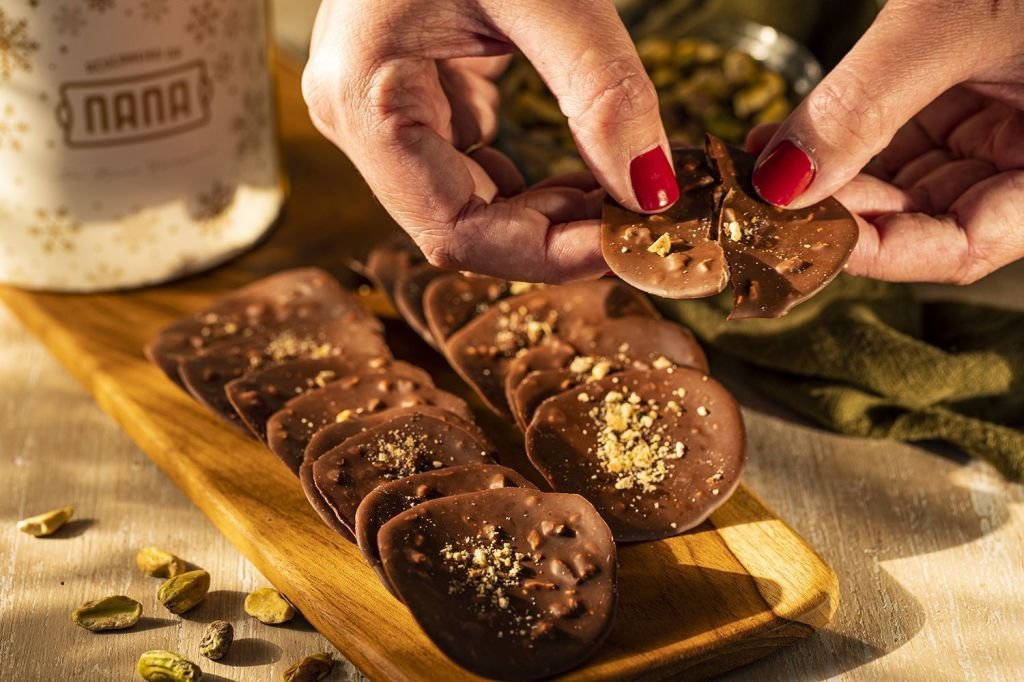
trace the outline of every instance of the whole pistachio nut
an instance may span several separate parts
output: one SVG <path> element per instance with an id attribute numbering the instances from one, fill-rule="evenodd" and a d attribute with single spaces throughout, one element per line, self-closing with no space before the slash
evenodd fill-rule
<path id="1" fill-rule="evenodd" d="M 176 576 L 186 572 L 187 568 L 183 560 L 172 554 L 156 547 L 144 547 L 136 554 L 136 566 L 144 573 L 149 576 L 167 578 Z"/>
<path id="2" fill-rule="evenodd" d="M 168 579 L 161 584 L 157 595 L 160 602 L 170 611 L 175 614 L 182 614 L 199 604 L 205 598 L 210 586 L 210 576 L 208 572 L 200 569 L 186 572 Z"/>
<path id="3" fill-rule="evenodd" d="M 55 532 L 61 527 L 72 517 L 74 510 L 72 506 L 66 506 L 18 521 L 17 527 L 19 531 L 27 533 L 36 537 L 42 537 L 50 535 Z"/>
<path id="4" fill-rule="evenodd" d="M 98 600 L 86 602 L 72 612 L 71 619 L 78 625 L 90 631 L 116 630 L 130 628 L 138 622 L 142 614 L 142 605 L 135 600 L 123 595 L 105 597 Z"/>
<path id="5" fill-rule="evenodd" d="M 256 618 L 264 624 L 280 624 L 291 620 L 295 614 L 294 608 L 279 592 L 272 588 L 260 588 L 246 596 L 244 603 L 244 609 L 247 614 Z"/>
<path id="6" fill-rule="evenodd" d="M 195 664 L 176 653 L 164 650 L 151 650 L 143 653 L 140 658 L 137 667 L 138 672 L 141 677 L 149 682 L 194 682 L 202 679 L 201 669 Z"/>
<path id="7" fill-rule="evenodd" d="M 221 620 L 215 620 L 209 624 L 199 644 L 199 650 L 202 655 L 213 660 L 218 660 L 227 654 L 233 639 L 233 626 L 228 622 Z"/>
<path id="8" fill-rule="evenodd" d="M 329 653 L 318 653 L 304 658 L 290 666 L 283 675 L 283 682 L 315 682 L 324 678 L 331 672 L 334 662 Z"/>

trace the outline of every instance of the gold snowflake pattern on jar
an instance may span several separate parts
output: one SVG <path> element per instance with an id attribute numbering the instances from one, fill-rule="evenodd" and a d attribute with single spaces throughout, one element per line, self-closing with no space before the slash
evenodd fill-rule
<path id="1" fill-rule="evenodd" d="M 275 221 L 285 194 L 277 145 L 272 83 L 267 64 L 268 27 L 265 0 L 0 0 L 0 282 L 33 288 L 85 291 L 146 285 L 211 267 L 255 244 Z"/>

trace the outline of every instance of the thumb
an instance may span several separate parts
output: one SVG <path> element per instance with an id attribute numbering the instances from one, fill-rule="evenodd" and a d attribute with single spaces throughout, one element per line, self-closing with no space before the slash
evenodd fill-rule
<path id="1" fill-rule="evenodd" d="M 531 62 L 557 98 L 562 112 L 566 115 L 579 151 L 599 182 L 620 204 L 634 211 L 655 212 L 668 208 L 679 198 L 679 192 L 672 166 L 670 149 L 661 119 L 656 91 L 645 71 L 630 37 L 610 0 L 583 3 L 528 0 L 514 3 L 494 1 L 492 12 L 498 16 L 497 23 Z"/>
<path id="2" fill-rule="evenodd" d="M 879 151 L 885 148 L 903 125 L 947 89 L 969 77 L 971 49 L 959 49 L 970 29 L 962 25 L 962 19 L 924 8 L 931 3 L 890 2 L 858 43 L 778 128 L 760 155 L 752 179 L 759 194 L 768 202 L 797 209 L 829 196 L 855 177 Z"/>

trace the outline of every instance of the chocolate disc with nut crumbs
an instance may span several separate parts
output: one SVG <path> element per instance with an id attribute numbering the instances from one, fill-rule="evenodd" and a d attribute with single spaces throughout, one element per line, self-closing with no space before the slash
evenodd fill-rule
<path id="1" fill-rule="evenodd" d="M 365 559 L 374 569 L 389 591 L 395 592 L 382 568 L 377 538 L 380 528 L 390 519 L 404 511 L 429 500 L 483 490 L 514 487 L 535 489 L 532 483 L 512 469 L 498 465 L 468 464 L 415 474 L 380 485 L 366 496 L 359 505 L 355 518 L 355 537 Z"/>
<path id="2" fill-rule="evenodd" d="M 267 423 L 267 440 L 269 448 L 294 471 L 298 471 L 306 446 L 316 431 L 331 423 L 342 422 L 350 418 L 397 407 L 409 407 L 426 404 L 441 407 L 468 421 L 473 421 L 472 411 L 461 398 L 423 383 L 384 371 L 349 376 L 306 393 L 289 401 L 286 406 L 271 416 Z"/>
<path id="3" fill-rule="evenodd" d="M 530 680 L 545 678 L 574 668 L 595 652 L 610 630 L 616 599 L 616 549 L 608 527 L 590 503 L 578 495 L 540 492 L 524 488 L 502 488 L 458 495 L 425 502 L 385 522 L 377 537 L 385 574 L 426 634 L 449 658 L 474 674 L 504 680 Z"/>
<path id="4" fill-rule="evenodd" d="M 316 432 L 306 447 L 299 471 L 299 478 L 304 492 L 311 505 L 325 523 L 350 540 L 356 540 L 342 524 L 316 488 L 313 475 L 313 463 L 322 456 L 352 437 L 393 419 L 419 414 L 443 421 L 466 432 L 481 445 L 492 459 L 497 459 L 496 450 L 490 440 L 477 425 L 467 421 L 444 409 L 428 405 L 420 405 L 412 407 L 387 409 L 328 425 Z"/>
<path id="5" fill-rule="evenodd" d="M 458 273 L 447 273 L 428 284 L 424 292 L 423 304 L 425 317 L 432 335 L 439 344 L 443 344 L 448 337 L 475 317 L 484 312 L 494 303 L 515 293 L 524 293 L 535 286 L 510 282 L 489 277 L 471 277 Z"/>
<path id="6" fill-rule="evenodd" d="M 508 366 L 513 358 L 531 348 L 541 344 L 551 335 L 570 339 L 574 330 L 598 324 L 606 319 L 634 315 L 657 317 L 657 313 L 645 296 L 615 280 L 604 279 L 599 281 L 550 286 L 500 301 L 452 335 L 446 345 L 446 355 L 455 371 L 474 388 L 488 406 L 501 416 L 512 417 L 505 399 L 504 384 Z"/>
<path id="7" fill-rule="evenodd" d="M 363 498 L 379 485 L 414 474 L 465 464 L 494 464 L 484 444 L 450 423 L 421 414 L 409 414 L 388 421 L 355 435 L 318 458 L 311 464 L 314 487 L 349 534 L 354 533 L 356 511 Z"/>
<path id="8" fill-rule="evenodd" d="M 301 268 L 284 271 L 257 281 L 217 300 L 206 310 L 181 318 L 165 328 L 144 347 L 147 358 L 163 370 L 167 376 L 185 388 L 177 373 L 179 360 L 193 356 L 208 346 L 229 339 L 237 339 L 281 329 L 306 319 L 340 318 L 353 322 L 358 321 L 382 330 L 380 323 L 362 307 L 355 295 L 345 290 L 327 272 L 314 268 Z"/>
<path id="9" fill-rule="evenodd" d="M 729 497 L 737 485 L 746 461 L 745 433 L 739 407 L 726 389 L 702 372 L 685 368 L 671 368 L 663 370 L 636 370 L 617 374 L 568 390 L 541 403 L 526 433 L 526 448 L 531 461 L 555 490 L 579 493 L 591 501 L 606 520 L 618 542 L 653 540 L 676 535 L 699 524 Z"/>
<path id="10" fill-rule="evenodd" d="M 395 307 L 405 321 L 421 338 L 435 349 L 439 347 L 427 323 L 424 310 L 424 291 L 433 280 L 450 273 L 425 263 L 413 267 L 399 277 L 395 285 L 394 296 L 394 303 Z"/>
<path id="11" fill-rule="evenodd" d="M 248 429 L 260 440 L 266 441 L 266 423 L 272 414 L 283 408 L 288 400 L 349 375 L 384 370 L 394 374 L 409 377 L 425 385 L 431 385 L 432 380 L 427 372 L 416 366 L 382 357 L 366 359 L 336 356 L 332 357 L 293 360 L 261 369 L 229 382 L 224 390 L 231 405 Z"/>
<path id="12" fill-rule="evenodd" d="M 255 371 L 294 359 L 344 357 L 353 362 L 369 363 L 390 357 L 390 352 L 381 334 L 373 327 L 341 318 L 310 319 L 268 334 L 251 335 L 240 339 L 226 340 L 203 349 L 197 356 L 179 359 L 178 374 L 186 388 L 193 397 L 247 435 L 251 432 L 244 424 L 228 398 L 224 388 L 228 383 Z"/>
<path id="13" fill-rule="evenodd" d="M 628 211 L 609 198 L 604 203 L 601 238 L 602 253 L 611 270 L 624 281 L 640 289 L 662 297 L 675 298 L 697 298 L 713 295 L 723 290 L 728 281 L 722 250 L 714 238 L 715 179 L 701 149 L 674 149 L 673 156 L 680 193 L 680 199 L 662 214 L 646 215 Z"/>
<path id="14" fill-rule="evenodd" d="M 728 145 L 721 140 L 709 135 L 707 139 L 707 153 L 720 180 L 718 222 L 719 241 L 724 250 L 733 288 L 734 308 L 729 318 L 780 317 L 797 304 L 812 296 L 834 279 L 844 266 L 857 242 L 859 231 L 856 221 L 842 204 L 830 197 L 804 209 L 788 210 L 774 206 L 760 199 L 750 182 L 756 157 Z"/>

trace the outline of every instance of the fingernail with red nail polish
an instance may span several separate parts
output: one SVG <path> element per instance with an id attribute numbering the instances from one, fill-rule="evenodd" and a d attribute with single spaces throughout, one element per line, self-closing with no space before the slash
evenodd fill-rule
<path id="1" fill-rule="evenodd" d="M 640 207 L 645 211 L 655 211 L 667 208 L 679 199 L 679 190 L 674 173 L 662 148 L 660 146 L 634 158 L 630 165 L 630 176 L 632 185 Z"/>
<path id="2" fill-rule="evenodd" d="M 778 206 L 787 206 L 805 191 L 813 179 L 815 171 L 813 164 L 808 154 L 789 140 L 784 140 L 772 150 L 754 170 L 752 181 L 755 188 L 763 199 Z"/>

